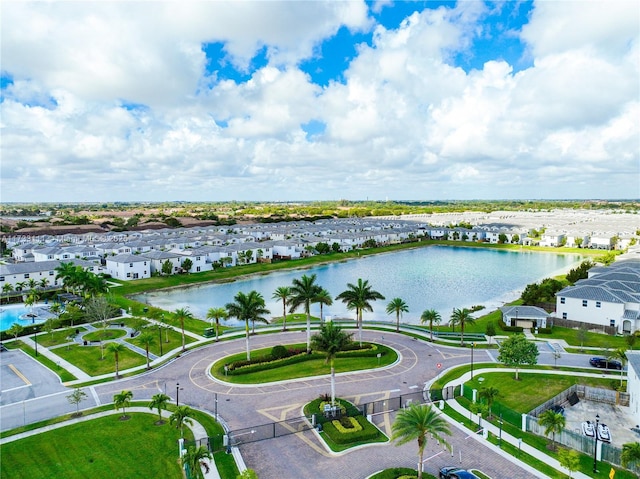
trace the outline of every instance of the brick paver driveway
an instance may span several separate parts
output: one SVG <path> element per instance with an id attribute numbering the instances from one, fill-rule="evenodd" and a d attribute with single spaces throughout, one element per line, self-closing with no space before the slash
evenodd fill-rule
<path id="1" fill-rule="evenodd" d="M 225 384 L 212 380 L 206 373 L 213 363 L 224 357 L 244 350 L 244 339 L 215 344 L 189 353 L 161 368 L 145 375 L 94 387 L 102 402 L 111 402 L 114 394 L 124 389 L 134 390 L 134 399 L 147 399 L 160 390 L 175 398 L 177 382 L 180 388 L 179 401 L 214 413 L 216 409 L 214 398 L 218 398 L 217 411 L 233 431 L 300 416 L 305 403 L 329 391 L 329 377 L 316 378 L 262 386 L 240 386 Z M 277 438 L 244 444 L 240 448 L 247 466 L 255 470 L 262 479 L 317 478 L 335 479 L 364 478 L 378 470 L 395 466 L 415 467 L 417 459 L 417 443 L 400 447 L 390 444 L 373 445 L 338 455 L 328 454 L 313 430 Z M 469 351 L 435 345 L 396 334 L 365 331 L 362 339 L 369 341 L 381 341 L 400 352 L 400 362 L 384 370 L 336 375 L 336 394 L 358 404 L 421 391 L 425 383 L 447 368 L 470 361 Z M 425 454 L 425 471 L 432 473 L 444 465 L 460 465 L 466 468 L 479 468 L 494 478 L 528 479 L 538 477 L 521 468 L 459 429 L 452 427 L 453 456 L 430 439 Z M 289 332 L 251 337 L 252 349 L 305 341 L 305 332 Z M 375 421 L 383 431 L 389 433 L 394 414 L 375 415 Z"/>

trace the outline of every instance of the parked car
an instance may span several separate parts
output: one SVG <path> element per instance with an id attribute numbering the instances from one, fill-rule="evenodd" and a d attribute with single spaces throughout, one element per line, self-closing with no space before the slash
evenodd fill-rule
<path id="1" fill-rule="evenodd" d="M 439 479 L 480 479 L 476 475 L 466 470 L 453 466 L 448 466 L 440 469 L 439 474 Z"/>
<path id="2" fill-rule="evenodd" d="M 620 361 L 607 359 L 607 358 L 598 357 L 592 357 L 589 361 L 592 366 L 600 368 L 611 369 L 622 370 L 622 365 Z"/>
<path id="3" fill-rule="evenodd" d="M 565 411 L 563 406 L 559 405 L 555 405 L 550 408 L 549 409 L 556 413 L 558 413 L 564 416 L 565 415 Z"/>

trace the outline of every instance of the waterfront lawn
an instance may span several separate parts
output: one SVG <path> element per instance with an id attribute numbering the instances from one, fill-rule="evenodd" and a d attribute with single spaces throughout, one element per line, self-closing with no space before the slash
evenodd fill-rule
<path id="1" fill-rule="evenodd" d="M 583 346 L 586 348 L 590 347 L 611 349 L 622 348 L 628 348 L 625 337 L 621 336 L 612 336 L 604 333 L 588 332 L 587 331 Z M 570 328 L 554 326 L 551 335 L 538 335 L 538 338 L 551 338 L 564 340 L 569 344 L 580 349 L 582 343 L 578 338 L 578 334 L 579 330 Z M 640 341 L 637 341 L 633 349 L 640 349 Z M 606 352 L 601 351 L 599 355 L 606 355 Z"/>
<path id="2" fill-rule="evenodd" d="M 322 353 L 314 353 L 305 357 L 309 359 L 293 364 L 281 365 L 277 362 L 263 370 L 239 375 L 225 375 L 224 365 L 246 359 L 246 352 L 223 358 L 215 363 L 210 370 L 213 376 L 226 382 L 244 384 L 257 384 L 306 377 L 330 375 L 330 368 L 326 361 L 326 356 Z M 350 352 L 340 353 L 336 356 L 334 367 L 336 373 L 370 369 L 388 366 L 397 360 L 397 353 L 392 349 L 380 344 L 376 344 L 379 351 L 383 353 L 381 358 L 374 357 L 340 357 Z M 272 348 L 266 348 L 250 352 L 252 358 L 269 357 Z M 306 343 L 286 345 L 286 347 L 302 349 L 306 348 Z"/>
<path id="3" fill-rule="evenodd" d="M 105 344 L 105 355 L 104 360 L 101 360 L 101 351 L 99 346 L 89 346 L 73 345 L 68 351 L 67 348 L 59 348 L 54 351 L 57 355 L 73 364 L 91 376 L 96 376 L 115 372 L 115 361 L 113 353 L 107 352 Z M 145 364 L 146 360 L 145 356 L 136 353 L 128 349 L 124 349 L 119 355 L 119 371 L 121 372 L 126 369 Z"/>
<path id="4" fill-rule="evenodd" d="M 119 414 L 74 424 L 2 445 L 1 477 L 5 479 L 57 478 L 64 479 L 110 479 L 120 477 L 176 478 L 182 474 L 177 459 L 177 442 L 180 431 L 166 423 L 161 426 L 153 425 L 157 417 L 153 414 L 127 413 L 131 418 L 126 421 L 119 420 Z"/>

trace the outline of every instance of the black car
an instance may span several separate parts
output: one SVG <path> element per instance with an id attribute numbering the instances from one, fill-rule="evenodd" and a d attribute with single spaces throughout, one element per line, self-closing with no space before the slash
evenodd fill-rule
<path id="1" fill-rule="evenodd" d="M 449 466 L 440 469 L 439 474 L 439 479 L 479 479 L 477 476 L 470 472 L 455 466 Z"/>
<path id="2" fill-rule="evenodd" d="M 564 416 L 565 415 L 565 411 L 563 406 L 559 405 L 555 405 L 550 408 L 549 409 L 556 413 L 558 413 Z"/>
<path id="3" fill-rule="evenodd" d="M 589 360 L 591 365 L 595 367 L 609 369 L 622 370 L 622 365 L 620 361 L 614 360 L 610 360 L 606 358 L 598 357 L 594 357 Z"/>

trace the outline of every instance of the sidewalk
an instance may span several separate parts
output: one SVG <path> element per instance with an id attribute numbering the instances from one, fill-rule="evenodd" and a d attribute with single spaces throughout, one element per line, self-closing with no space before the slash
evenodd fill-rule
<path id="1" fill-rule="evenodd" d="M 503 441 L 508 443 L 559 471 L 568 475 L 568 471 L 560 465 L 559 461 L 544 453 L 521 441 L 512 435 L 502 430 L 501 435 Z M 516 458 L 508 454 L 486 440 L 470 431 L 470 435 L 495 450 L 500 451 L 503 456 L 523 466 L 523 463 Z M 471 372 L 467 372 L 460 377 L 446 384 L 444 387 L 457 387 L 471 379 Z M 455 400 L 447 400 L 446 403 L 459 413 L 466 417 L 469 415 L 469 411 L 463 407 Z M 474 375 L 495 372 L 512 372 L 514 369 L 506 368 L 497 368 L 493 369 L 482 369 L 474 371 Z M 500 434 L 500 428 L 486 421 L 482 421 L 482 427 L 496 436 Z M 575 479 L 590 479 L 590 477 L 580 472 L 573 472 L 572 477 Z M 551 374 L 555 373 L 560 374 L 567 374 L 560 371 L 539 371 L 539 373 Z M 457 422 L 453 421 L 449 419 L 449 421 L 458 426 Z M 526 373 L 533 373 L 536 371 L 527 370 Z M 540 476 L 540 471 L 533 469 Z M 528 466 L 524 465 L 527 469 L 532 469 Z"/>
<path id="2" fill-rule="evenodd" d="M 37 350 L 38 354 L 43 356 L 56 363 L 73 375 L 77 378 L 77 382 L 82 382 L 95 379 L 80 369 L 49 350 L 48 348 L 41 346 Z M 36 346 L 35 342 L 29 336 L 23 336 L 19 338 L 27 345 L 35 350 Z"/>

